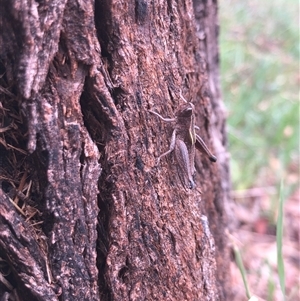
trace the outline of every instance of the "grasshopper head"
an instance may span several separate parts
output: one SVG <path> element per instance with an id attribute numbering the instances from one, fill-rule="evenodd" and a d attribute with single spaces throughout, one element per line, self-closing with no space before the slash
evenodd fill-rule
<path id="1" fill-rule="evenodd" d="M 191 117 L 193 115 L 194 111 L 194 105 L 191 103 L 184 103 L 184 104 L 180 106 L 177 113 L 177 117 L 181 118 L 184 117 Z"/>

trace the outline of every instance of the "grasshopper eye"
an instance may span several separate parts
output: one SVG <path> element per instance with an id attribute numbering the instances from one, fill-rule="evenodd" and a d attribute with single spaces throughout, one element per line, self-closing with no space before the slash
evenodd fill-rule
<path id="1" fill-rule="evenodd" d="M 180 111 L 179 117 L 188 117 L 192 116 L 193 112 L 193 108 L 192 107 L 189 107 L 185 108 L 181 113 Z"/>

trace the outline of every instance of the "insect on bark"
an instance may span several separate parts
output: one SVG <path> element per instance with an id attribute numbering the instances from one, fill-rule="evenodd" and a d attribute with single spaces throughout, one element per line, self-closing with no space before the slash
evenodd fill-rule
<path id="1" fill-rule="evenodd" d="M 168 151 L 159 156 L 157 163 L 165 156 L 174 151 L 177 164 L 178 174 L 183 186 L 193 190 L 196 186 L 193 179 L 195 171 L 195 166 L 194 162 L 195 154 L 195 149 L 197 149 L 208 156 L 209 160 L 213 162 L 217 162 L 217 158 L 213 155 L 200 136 L 196 132 L 195 130 L 200 128 L 195 125 L 195 119 L 194 106 L 191 102 L 187 102 L 180 92 L 180 96 L 184 103 L 180 105 L 175 115 L 175 118 L 165 118 L 156 112 L 151 110 L 149 112 L 158 116 L 162 121 L 174 123 L 174 129 L 172 134 L 170 146 Z"/>

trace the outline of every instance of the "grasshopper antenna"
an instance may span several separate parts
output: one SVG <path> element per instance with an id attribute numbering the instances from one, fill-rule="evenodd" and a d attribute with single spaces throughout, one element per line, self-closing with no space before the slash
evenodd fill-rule
<path id="1" fill-rule="evenodd" d="M 183 97 L 182 93 L 182 90 L 180 88 L 180 97 L 185 103 L 189 102 Z"/>

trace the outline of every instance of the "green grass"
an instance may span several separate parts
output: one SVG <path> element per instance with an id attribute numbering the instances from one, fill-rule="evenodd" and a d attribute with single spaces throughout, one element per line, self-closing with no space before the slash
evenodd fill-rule
<path id="1" fill-rule="evenodd" d="M 276 231 L 277 249 L 277 264 L 279 280 L 283 298 L 282 300 L 286 301 L 285 300 L 286 293 L 285 292 L 285 272 L 284 267 L 283 250 L 282 252 L 283 244 L 283 218 L 284 214 L 283 210 L 284 204 L 284 196 L 283 198 L 284 193 L 284 189 L 283 182 L 281 182 L 280 192 L 278 214 Z"/>
<path id="2" fill-rule="evenodd" d="M 251 294 L 249 289 L 249 285 L 248 284 L 246 271 L 244 266 L 240 250 L 239 249 L 237 246 L 238 245 L 233 245 L 233 249 L 235 257 L 235 260 L 241 274 L 243 281 L 247 298 L 249 299 L 251 298 Z"/>
<path id="3" fill-rule="evenodd" d="M 231 170 L 234 189 L 245 189 L 250 187 L 273 186 L 279 187 L 280 179 L 288 173 L 293 172 L 298 173 L 299 147 L 299 59 L 298 0 L 283 1 L 285 0 L 263 1 L 256 0 L 240 1 L 236 0 L 232 1 L 219 0 L 220 33 L 221 73 L 222 87 L 225 104 L 228 110 L 228 124 L 229 150 L 231 154 Z M 295 181 L 287 184 L 293 185 Z"/>
<path id="4" fill-rule="evenodd" d="M 231 175 L 234 190 L 271 186 L 280 188 L 279 195 L 279 203 L 277 196 L 269 197 L 269 210 L 270 222 L 276 226 L 277 254 L 277 271 L 270 267 L 271 271 L 266 294 L 267 300 L 273 300 L 276 288 L 276 277 L 278 277 L 282 294 L 281 299 L 286 301 L 284 260 L 283 253 L 283 215 L 284 203 L 298 184 L 299 178 L 299 47 L 299 4 L 297 0 L 275 0 L 271 1 L 247 0 L 219 0 L 220 38 L 221 78 L 224 101 L 228 111 L 227 125 L 228 129 L 229 151 L 231 155 Z M 247 278 L 241 255 L 238 249 L 234 248 L 235 255 L 245 287 L 245 294 L 249 299 L 250 293 Z M 281 179 L 285 179 L 284 191 L 281 183 Z"/>

